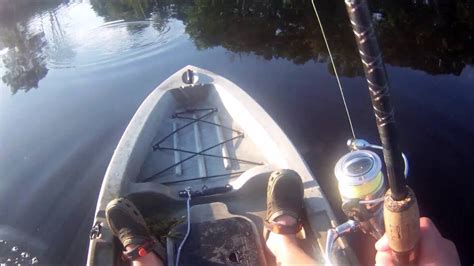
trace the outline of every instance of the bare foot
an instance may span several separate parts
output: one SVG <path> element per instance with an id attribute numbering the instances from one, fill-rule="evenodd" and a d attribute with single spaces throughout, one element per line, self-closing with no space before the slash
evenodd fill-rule
<path id="1" fill-rule="evenodd" d="M 282 250 L 282 248 L 284 248 L 289 244 L 293 244 L 291 245 L 297 244 L 296 239 L 296 235 L 292 234 L 286 235 L 278 234 L 271 232 L 270 233 L 266 243 L 268 247 L 273 254 L 279 254 Z M 289 226 L 295 225 L 298 221 L 293 217 L 287 215 L 283 215 L 277 218 L 276 217 L 275 222 L 282 225 Z"/>
<path id="2" fill-rule="evenodd" d="M 270 232 L 267 242 L 266 241 L 267 246 L 276 258 L 278 265 L 315 265 L 315 261 L 302 250 L 298 245 L 296 238 L 296 234 L 286 234 L 286 235 Z M 275 219 L 275 222 L 282 225 L 291 226 L 296 224 L 297 220 L 293 217 L 287 215 L 283 215 Z"/>
<path id="3" fill-rule="evenodd" d="M 163 266 L 163 262 L 160 259 L 154 252 L 150 252 L 144 256 L 138 258 L 132 262 L 134 266 L 143 266 L 147 265 L 154 266 Z M 129 251 L 136 247 L 136 245 L 129 244 L 126 248 L 127 251 Z"/>

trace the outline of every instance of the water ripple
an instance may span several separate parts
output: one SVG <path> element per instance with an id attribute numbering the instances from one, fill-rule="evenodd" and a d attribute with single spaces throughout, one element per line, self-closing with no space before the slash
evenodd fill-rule
<path id="1" fill-rule="evenodd" d="M 71 68 L 104 66 L 114 66 L 128 63 L 151 56 L 164 51 L 166 47 L 182 34 L 184 30 L 181 23 L 175 20 L 171 20 L 160 23 L 152 20 L 136 21 L 124 21 L 120 20 L 105 23 L 88 31 L 71 36 L 67 36 L 63 38 L 54 38 L 48 42 L 47 57 L 48 68 Z"/>

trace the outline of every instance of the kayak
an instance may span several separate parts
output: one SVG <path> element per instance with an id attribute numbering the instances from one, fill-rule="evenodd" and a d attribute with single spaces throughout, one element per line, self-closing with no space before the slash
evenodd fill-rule
<path id="1" fill-rule="evenodd" d="M 305 207 L 304 228 L 298 235 L 300 246 L 319 263 L 325 263 L 324 253 L 327 231 L 338 224 L 333 212 L 317 181 L 300 155 L 286 135 L 267 113 L 246 92 L 230 81 L 209 71 L 193 66 L 187 66 L 172 75 L 151 92 L 138 109 L 125 130 L 114 152 L 102 183 L 90 237 L 87 264 L 92 265 L 122 264 L 120 246 L 106 223 L 105 210 L 108 202 L 118 197 L 127 197 L 136 205 L 145 218 L 152 232 L 166 248 L 168 265 L 173 265 L 178 248 L 185 234 L 189 233 L 181 254 L 181 265 L 206 265 L 225 264 L 236 265 L 275 264 L 264 245 L 263 227 L 266 210 L 266 191 L 268 178 L 272 172 L 281 169 L 292 169 L 300 175 L 304 184 L 304 197 Z M 334 255 L 339 263 L 358 264 L 353 252 L 344 239 L 338 239 L 339 250 Z M 186 231 L 189 218 L 190 232 Z M 186 207 L 189 200 L 190 208 Z"/>

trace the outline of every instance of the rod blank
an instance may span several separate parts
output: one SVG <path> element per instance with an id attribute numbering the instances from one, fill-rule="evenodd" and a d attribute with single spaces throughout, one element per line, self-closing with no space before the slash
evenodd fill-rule
<path id="1" fill-rule="evenodd" d="M 393 200 L 401 200 L 405 198 L 407 194 L 406 182 L 404 175 L 404 165 L 401 151 L 398 145 L 398 135 L 394 115 L 393 107 L 390 100 L 389 83 L 380 49 L 375 34 L 371 19 L 372 19 L 366 0 L 345 0 L 347 10 L 354 33 L 359 51 L 368 85 L 377 126 L 383 148 L 384 160 L 386 165 L 389 184 L 392 194 Z"/>

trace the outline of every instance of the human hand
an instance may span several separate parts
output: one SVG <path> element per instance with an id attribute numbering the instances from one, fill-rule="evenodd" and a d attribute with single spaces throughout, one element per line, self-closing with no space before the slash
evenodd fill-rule
<path id="1" fill-rule="evenodd" d="M 441 265 L 443 266 L 448 265 L 460 265 L 459 257 L 455 246 L 453 242 L 447 239 L 443 238 L 437 228 L 429 218 L 423 217 L 420 220 L 420 240 L 418 250 L 417 265 Z M 375 260 L 376 260 L 376 265 L 395 265 L 395 261 L 393 257 L 392 252 L 388 244 L 385 234 L 375 245 L 377 252 Z"/>

